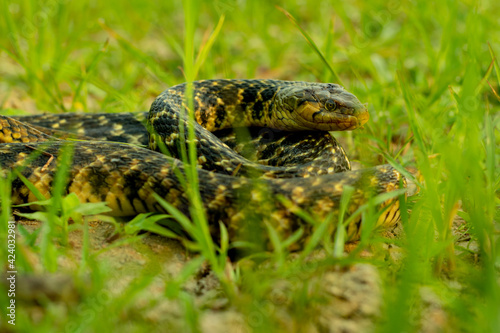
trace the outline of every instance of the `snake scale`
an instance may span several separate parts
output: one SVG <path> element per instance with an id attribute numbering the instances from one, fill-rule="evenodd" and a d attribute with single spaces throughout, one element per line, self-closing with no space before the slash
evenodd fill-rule
<path id="1" fill-rule="evenodd" d="M 390 165 L 384 165 L 353 171 L 343 149 L 328 131 L 351 130 L 361 126 L 368 120 L 368 112 L 355 96 L 337 84 L 268 80 L 206 80 L 193 82 L 194 128 L 198 167 L 199 189 L 203 206 L 214 238 L 220 236 L 219 223 L 225 224 L 231 240 L 242 239 L 249 232 L 266 235 L 265 224 L 273 226 L 284 239 L 303 227 L 306 240 L 313 229 L 311 223 L 304 221 L 297 212 L 303 210 L 320 222 L 330 215 L 337 216 L 341 197 L 347 185 L 355 189 L 346 209 L 346 216 L 350 215 L 371 197 L 398 189 L 406 184 L 404 177 Z M 186 83 L 166 89 L 153 103 L 149 113 L 43 115 L 19 117 L 0 116 L 0 171 L 4 176 L 15 167 L 45 195 L 49 198 L 61 148 L 71 142 L 74 150 L 65 193 L 75 193 L 82 202 L 106 202 L 114 216 L 129 216 L 149 212 L 166 212 L 154 198 L 153 192 L 190 217 L 190 202 L 182 181 L 186 169 L 180 160 L 182 143 L 187 139 L 188 120 L 185 99 Z M 399 219 L 399 201 L 392 197 L 378 206 L 385 208 L 377 222 L 378 226 L 393 226 Z M 33 203 L 37 199 L 20 179 L 12 181 L 12 204 Z M 346 227 L 348 240 L 359 237 L 362 220 L 358 217 Z"/>

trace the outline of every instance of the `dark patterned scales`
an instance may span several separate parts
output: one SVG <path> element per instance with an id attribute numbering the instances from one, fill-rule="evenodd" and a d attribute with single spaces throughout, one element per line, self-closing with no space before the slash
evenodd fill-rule
<path id="1" fill-rule="evenodd" d="M 201 198 L 214 235 L 218 236 L 219 221 L 225 223 L 233 240 L 246 226 L 248 216 L 257 214 L 272 225 L 286 237 L 302 226 L 308 235 L 310 227 L 282 204 L 277 195 L 289 199 L 294 206 L 308 211 L 320 221 L 329 214 L 338 212 L 339 199 L 347 185 L 355 188 L 354 194 L 348 206 L 347 216 L 353 212 L 371 196 L 397 189 L 406 180 L 389 165 L 349 172 L 349 162 L 339 143 L 325 130 L 341 130 L 358 128 L 368 120 L 368 114 L 364 106 L 352 95 L 338 85 L 268 80 L 210 80 L 194 82 L 193 87 L 196 124 L 195 128 Z M 53 175 L 57 167 L 58 149 L 68 141 L 50 138 L 47 134 L 62 134 L 53 131 L 70 131 L 78 138 L 91 138 L 117 142 L 87 141 L 72 141 L 75 150 L 68 191 L 76 193 L 82 202 L 106 201 L 112 209 L 112 215 L 127 216 L 143 212 L 164 211 L 152 196 L 153 190 L 189 216 L 188 199 L 173 169 L 177 168 L 183 173 L 183 165 L 178 159 L 129 144 L 144 145 L 147 141 L 143 114 L 45 115 L 12 119 L 0 116 L 0 142 L 8 142 L 0 146 L 0 169 L 4 172 L 25 162 L 28 155 L 38 151 L 37 157 L 22 172 L 44 195 L 49 195 Z M 183 107 L 185 85 L 178 85 L 163 92 L 152 105 L 148 118 L 148 127 L 153 133 L 149 140 L 150 148 L 156 149 L 160 139 L 173 157 L 179 156 L 180 133 L 179 122 L 188 127 L 187 117 Z M 389 226 L 395 224 L 399 218 L 397 198 L 381 204 L 387 208 L 379 219 L 378 225 Z M 36 199 L 19 180 L 14 180 L 12 194 L 14 203 L 32 202 Z M 358 217 L 347 228 L 350 239 L 359 236 L 360 222 Z M 27 122 L 36 124 L 42 132 L 28 126 Z M 247 179 L 246 175 L 259 176 L 260 179 Z"/>

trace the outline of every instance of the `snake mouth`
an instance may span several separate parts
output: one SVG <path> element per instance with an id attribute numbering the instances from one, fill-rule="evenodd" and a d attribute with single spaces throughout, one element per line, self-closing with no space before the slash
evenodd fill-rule
<path id="1" fill-rule="evenodd" d="M 366 108 L 362 105 L 356 108 L 339 107 L 338 109 L 332 112 L 322 108 L 318 108 L 317 105 L 309 104 L 300 112 L 298 114 L 303 125 L 310 129 L 315 129 L 327 131 L 338 131 L 353 130 L 362 126 L 369 120 L 369 114 Z"/>

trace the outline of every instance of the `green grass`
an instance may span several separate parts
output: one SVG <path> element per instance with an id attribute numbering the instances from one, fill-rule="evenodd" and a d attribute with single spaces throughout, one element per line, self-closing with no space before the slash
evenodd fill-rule
<path id="1" fill-rule="evenodd" d="M 280 244 L 287 243 L 269 231 L 276 249 L 262 266 L 258 255 L 228 266 L 226 259 L 227 244 L 219 248 L 210 240 L 206 220 L 199 208 L 196 173 L 193 167 L 186 173 L 193 205 L 193 221 L 185 221 L 200 254 L 174 276 L 165 276 L 159 267 L 147 267 L 134 272 L 132 281 L 120 296 L 109 292 L 106 282 L 121 278 L 90 250 L 88 225 L 82 222 L 72 226 L 86 236 L 80 259 L 73 258 L 81 268 L 71 276 L 82 296 L 76 306 L 67 308 L 49 300 L 43 303 L 43 317 L 33 318 L 27 308 L 17 307 L 17 328 L 23 331 L 123 331 L 162 330 L 143 314 L 158 297 L 144 304 L 144 295 L 157 279 L 165 280 L 165 291 L 159 298 L 170 301 L 178 308 L 176 328 L 199 332 L 202 318 L 212 306 L 201 304 L 186 288 L 205 258 L 212 266 L 232 310 L 242 314 L 245 322 L 255 331 L 288 330 L 280 308 L 285 307 L 299 329 L 325 304 L 316 279 L 331 268 L 362 261 L 376 265 L 382 273 L 383 305 L 375 330 L 382 332 L 418 332 L 421 318 L 427 316 L 421 290 L 432 290 L 447 315 L 444 331 L 500 332 L 499 240 L 500 136 L 500 70 L 496 56 L 500 55 L 500 6 L 494 1 L 393 2 L 381 1 L 303 1 L 299 2 L 239 1 L 113 1 L 89 2 L 6 0 L 0 3 L 0 102 L 2 114 L 15 114 L 30 110 L 54 112 L 114 112 L 147 110 L 156 96 L 168 86 L 198 79 L 221 78 L 265 78 L 333 82 L 340 82 L 370 108 L 371 119 L 364 130 L 339 134 L 350 158 L 365 167 L 389 162 L 402 167 L 417 167 L 422 177 L 420 192 L 408 201 L 409 214 L 403 216 L 404 237 L 388 241 L 371 234 L 364 235 L 361 246 L 374 252 L 370 259 L 361 258 L 356 251 L 344 258 L 339 251 L 340 238 L 324 242 L 319 231 L 316 240 L 329 255 L 312 266 L 303 255 L 293 262 Z M 37 234 L 30 234 L 20 226 L 16 262 L 19 273 L 55 272 L 58 260 L 69 255 L 64 240 L 67 221 L 54 221 L 55 211 L 48 215 L 48 226 Z M 143 238 L 134 227 L 120 231 L 120 244 L 140 245 Z M 2 240 L 7 232 L 9 197 L 2 191 Z M 270 295 L 284 284 L 288 303 L 272 303 Z M 457 233 L 450 233 L 450 222 L 457 213 L 467 222 Z M 388 254 L 387 241 L 399 246 L 404 256 L 397 260 Z M 459 234 L 470 234 L 471 251 L 456 242 Z M 35 267 L 26 253 L 38 253 L 42 258 L 42 267 Z M 186 145 L 185 161 L 193 161 L 193 145 Z M 0 262 L 6 266 L 7 248 L 1 244 Z M 8 294 L 1 290 L 0 305 L 5 310 Z M 55 195 L 56 209 L 67 199 Z M 154 224 L 148 219 L 145 223 L 154 231 Z M 10 184 L 2 180 L 0 189 Z"/>

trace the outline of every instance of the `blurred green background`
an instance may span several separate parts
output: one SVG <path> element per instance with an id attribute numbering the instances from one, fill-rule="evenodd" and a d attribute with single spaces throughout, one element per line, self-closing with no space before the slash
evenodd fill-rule
<path id="1" fill-rule="evenodd" d="M 367 261 L 382 270 L 383 307 L 372 330 L 387 332 L 425 332 L 426 311 L 422 288 L 433 290 L 443 311 L 437 331 L 500 332 L 499 246 L 499 219 L 500 73 L 497 57 L 500 51 L 500 3 L 496 1 L 293 1 L 138 1 L 0 0 L 0 105 L 2 114 L 22 114 L 42 112 L 115 112 L 147 110 L 156 96 L 168 87 L 188 80 L 222 78 L 267 78 L 341 83 L 369 107 L 372 120 L 360 131 L 339 134 L 349 156 L 363 166 L 390 163 L 397 166 L 417 168 L 421 173 L 420 193 L 409 201 L 410 214 L 403 217 L 404 236 L 397 243 L 404 255 L 397 260 L 383 254 L 385 241 L 372 237 L 365 244 L 377 249 L 376 261 L 352 256 L 344 263 Z M 59 309 L 48 303 L 43 306 L 41 320 L 19 310 L 23 330 L 31 330 L 40 325 L 42 332 L 71 327 L 68 322 L 77 322 L 79 331 L 98 331 L 100 327 L 133 332 L 155 327 L 156 322 L 126 311 L 132 305 L 123 298 L 111 299 L 112 308 L 84 321 L 72 308 Z M 278 270 L 256 272 L 251 269 L 236 267 L 237 280 L 224 282 L 237 291 L 229 299 L 229 309 L 248 315 L 245 310 L 266 301 L 269 286 L 288 277 L 295 268 L 277 260 Z M 310 310 L 323 304 L 308 293 L 308 279 L 291 290 L 293 302 L 284 307 L 295 321 L 316 320 Z M 200 331 L 199 317 L 208 309 L 197 306 L 193 295 L 183 292 L 179 280 L 178 291 L 164 296 L 182 304 L 179 316 L 187 323 L 183 329 Z M 273 315 L 260 326 L 249 326 L 251 330 L 290 330 L 279 315 Z M 97 261 L 87 267 L 98 286 L 110 279 Z M 128 290 L 130 299 L 149 282 L 144 277 Z M 101 289 L 88 290 L 80 304 L 88 304 Z M 26 261 L 19 270 L 31 271 Z"/>

